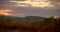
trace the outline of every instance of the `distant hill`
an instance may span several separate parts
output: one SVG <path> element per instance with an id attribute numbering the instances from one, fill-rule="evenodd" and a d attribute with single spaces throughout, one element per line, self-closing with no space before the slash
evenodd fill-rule
<path id="1" fill-rule="evenodd" d="M 45 17 L 35 16 L 28 16 L 24 17 L 25 19 L 34 20 L 42 20 L 47 19 Z"/>
<path id="2" fill-rule="evenodd" d="M 0 18 L 20 18 L 22 17 L 11 16 L 0 15 Z"/>
<path id="3" fill-rule="evenodd" d="M 0 18 L 8 18 L 13 19 L 11 18 L 16 19 L 22 19 L 33 20 L 42 20 L 47 19 L 45 17 L 33 16 L 27 16 L 23 18 L 21 17 L 9 16 L 0 15 Z"/>

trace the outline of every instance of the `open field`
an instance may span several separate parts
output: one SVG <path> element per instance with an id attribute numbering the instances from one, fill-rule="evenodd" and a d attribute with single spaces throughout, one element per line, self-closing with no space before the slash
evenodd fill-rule
<path id="1" fill-rule="evenodd" d="M 60 32 L 60 18 L 56 19 L 55 20 L 52 16 L 51 18 L 48 18 L 44 20 L 33 20 L 21 19 L 8 18 L 0 18 L 0 32 Z"/>

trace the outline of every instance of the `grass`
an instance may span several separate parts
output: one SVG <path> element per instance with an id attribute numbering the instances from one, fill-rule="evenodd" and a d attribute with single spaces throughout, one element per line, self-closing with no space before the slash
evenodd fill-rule
<path id="1" fill-rule="evenodd" d="M 33 20 L 29 21 L 31 20 L 21 20 L 19 21 L 15 19 L 14 22 L 11 22 L 14 20 L 9 19 L 11 20 L 8 19 L 2 20 L 3 21 L 5 22 L 1 22 L 1 20 L 0 21 L 0 32 L 60 32 L 60 17 L 59 19 L 49 18 L 41 21 Z M 7 22 L 7 20 L 8 20 L 8 21 Z M 16 21 L 15 22 L 15 20 L 16 20 Z"/>

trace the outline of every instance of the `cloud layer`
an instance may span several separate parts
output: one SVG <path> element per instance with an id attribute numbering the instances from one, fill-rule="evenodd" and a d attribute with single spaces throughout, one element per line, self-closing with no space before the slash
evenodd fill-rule
<path id="1" fill-rule="evenodd" d="M 44 8 L 48 8 L 46 7 L 50 8 L 52 7 L 53 9 L 53 7 L 56 8 L 54 7 L 60 8 L 60 0 L 0 0 L 0 5 L 4 5 L 11 6 L 16 6 L 20 7 L 18 6 L 29 7 L 35 7 Z"/>
<path id="2" fill-rule="evenodd" d="M 38 4 L 38 6 L 37 6 L 37 3 L 40 3 L 40 2 L 37 2 L 37 3 L 36 2 L 33 2 L 34 3 L 30 2 L 30 0 L 28 1 L 23 0 L 21 1 L 21 0 L 0 0 L 0 11 L 2 9 L 12 10 L 12 12 L 10 12 L 10 15 L 13 15 L 13 16 L 60 16 L 60 0 L 46 0 L 46 1 L 45 0 L 39 0 L 39 1 L 42 1 L 42 4 Z M 43 3 L 46 3 L 47 6 L 44 6 L 45 4 L 43 4 Z M 49 4 L 50 6 L 48 6 Z M 36 1 L 34 0 L 34 1 Z M 32 0 L 31 0 L 32 1 Z M 15 2 L 14 1 L 15 1 Z M 35 4 L 36 3 L 36 4 Z M 40 6 L 40 7 L 39 7 Z"/>

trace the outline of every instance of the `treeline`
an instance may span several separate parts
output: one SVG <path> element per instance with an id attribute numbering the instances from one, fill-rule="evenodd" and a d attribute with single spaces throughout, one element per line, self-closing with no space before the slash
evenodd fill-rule
<path id="1" fill-rule="evenodd" d="M 30 20 L 17 18 L 8 18 L 0 17 L 0 32 L 60 32 L 60 18 L 56 18 L 58 19 L 52 17 L 48 18 L 47 18 L 44 20 Z"/>

